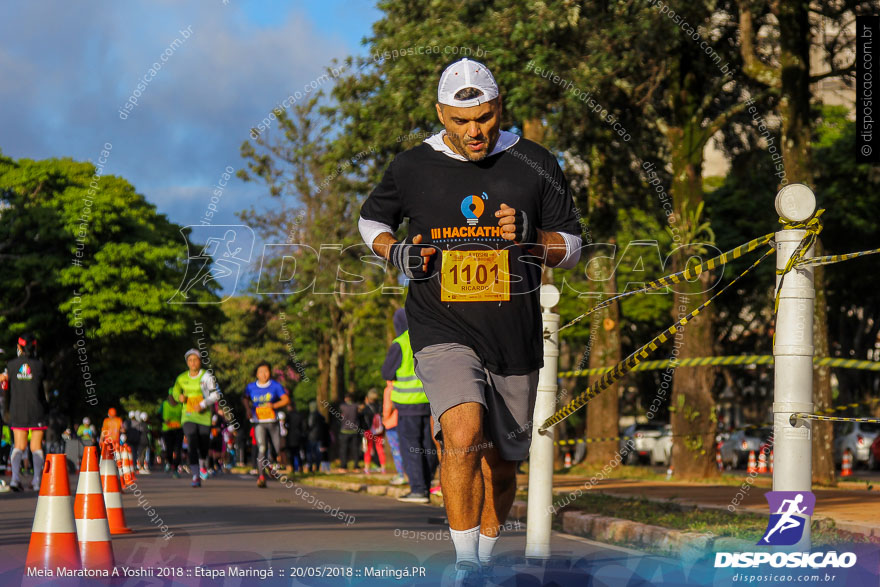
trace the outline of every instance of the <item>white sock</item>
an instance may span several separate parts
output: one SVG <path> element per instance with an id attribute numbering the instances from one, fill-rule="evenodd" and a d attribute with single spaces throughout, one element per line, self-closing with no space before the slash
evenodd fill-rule
<path id="1" fill-rule="evenodd" d="M 44 454 L 42 450 L 32 451 L 34 472 L 32 482 L 32 486 L 39 490 L 41 483 L 42 475 L 42 471 L 44 463 Z"/>
<path id="2" fill-rule="evenodd" d="M 455 548 L 456 554 L 456 563 L 463 561 L 468 561 L 479 564 L 478 551 L 480 525 L 471 529 L 462 531 L 457 531 L 450 528 L 451 539 Z"/>
<path id="3" fill-rule="evenodd" d="M 11 484 L 14 485 L 20 484 L 20 471 L 22 464 L 24 452 L 20 449 L 14 447 L 11 454 L 12 474 Z"/>
<path id="4" fill-rule="evenodd" d="M 478 551 L 480 564 L 487 567 L 491 561 L 492 552 L 496 543 L 500 537 L 500 532 L 499 535 L 495 537 L 489 537 L 479 533 L 479 541 Z"/>

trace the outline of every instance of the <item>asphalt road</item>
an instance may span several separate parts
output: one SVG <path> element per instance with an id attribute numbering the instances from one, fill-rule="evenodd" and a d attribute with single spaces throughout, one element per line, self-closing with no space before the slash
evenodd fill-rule
<path id="1" fill-rule="evenodd" d="M 400 503 L 393 499 L 292 484 L 289 488 L 272 481 L 267 489 L 258 489 L 252 476 L 227 475 L 205 481 L 201 489 L 190 488 L 188 479 L 174 480 L 162 474 L 139 477 L 140 500 L 128 492 L 123 498 L 128 524 L 136 533 L 112 537 L 118 572 L 141 572 L 144 576 L 117 577 L 111 583 L 128 587 L 155 585 L 438 585 L 454 561 L 454 551 L 444 531 L 448 528 L 435 522 L 444 515 L 442 508 Z M 510 585 L 583 585 L 592 576 L 592 585 L 649 584 L 637 577 L 663 577 L 656 570 L 668 564 L 665 560 L 574 537 L 554 533 L 552 543 L 553 559 L 540 565 L 524 560 L 525 528 L 507 530 L 496 546 L 496 584 Z M 36 503 L 36 493 L 0 494 L 0 585 L 20 585 Z M 92 579 L 54 579 L 42 579 L 42 584 L 87 585 L 108 583 Z M 230 576 L 234 568 L 266 577 Z M 166 539 L 159 527 L 163 521 L 173 535 Z M 25 578 L 25 584 L 40 584 L 38 577 Z"/>

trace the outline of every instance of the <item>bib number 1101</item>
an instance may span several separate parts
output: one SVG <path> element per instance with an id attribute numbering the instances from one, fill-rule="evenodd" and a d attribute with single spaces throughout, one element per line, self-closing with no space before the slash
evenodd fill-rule
<path id="1" fill-rule="evenodd" d="M 449 250 L 442 252 L 441 296 L 441 302 L 510 301 L 509 263 L 507 250 L 490 250 L 469 251 Z"/>

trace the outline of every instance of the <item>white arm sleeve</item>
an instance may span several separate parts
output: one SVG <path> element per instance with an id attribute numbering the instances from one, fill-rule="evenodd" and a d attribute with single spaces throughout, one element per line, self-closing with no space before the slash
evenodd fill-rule
<path id="1" fill-rule="evenodd" d="M 581 237 L 563 232 L 559 232 L 565 242 L 566 249 L 566 253 L 563 259 L 556 267 L 564 269 L 571 269 L 575 267 L 580 257 L 581 247 L 582 241 Z"/>
<path id="2" fill-rule="evenodd" d="M 364 241 L 372 251 L 372 245 L 378 235 L 384 232 L 390 233 L 392 236 L 394 232 L 390 226 L 380 222 L 364 219 L 363 217 L 359 217 L 358 226 L 359 231 Z"/>

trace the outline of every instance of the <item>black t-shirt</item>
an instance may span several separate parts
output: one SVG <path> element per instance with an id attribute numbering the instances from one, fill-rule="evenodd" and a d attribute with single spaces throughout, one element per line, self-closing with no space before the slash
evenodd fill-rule
<path id="1" fill-rule="evenodd" d="M 20 356 L 8 362 L 6 369 L 10 384 L 9 397 L 10 426 L 23 428 L 32 427 L 43 427 L 48 425 L 46 401 L 44 391 L 45 367 L 40 359 Z"/>
<path id="2" fill-rule="evenodd" d="M 458 343 L 472 348 L 490 371 L 504 375 L 520 375 L 539 369 L 543 364 L 539 294 L 542 259 L 527 254 L 521 247 L 501 238 L 495 213 L 503 203 L 518 210 L 524 210 L 528 218 L 544 231 L 580 234 L 577 218 L 562 170 L 551 153 L 532 141 L 520 139 L 514 146 L 477 162 L 456 160 L 424 143 L 396 156 L 385 172 L 383 179 L 366 200 L 361 210 L 361 218 L 386 224 L 396 230 L 404 218 L 409 218 L 409 236 L 423 235 L 423 243 L 433 244 L 442 251 L 507 250 L 508 268 L 502 268 L 503 261 L 485 262 L 488 272 L 473 264 L 469 269 L 452 262 L 442 266 L 439 252 L 429 278 L 411 281 L 405 306 L 414 353 L 432 344 Z M 443 290 L 450 291 L 450 287 L 441 286 L 441 271 L 446 284 L 470 283 L 477 291 L 486 289 L 477 285 L 497 280 L 498 268 L 509 273 L 509 292 L 490 301 L 454 301 L 441 299 Z"/>

